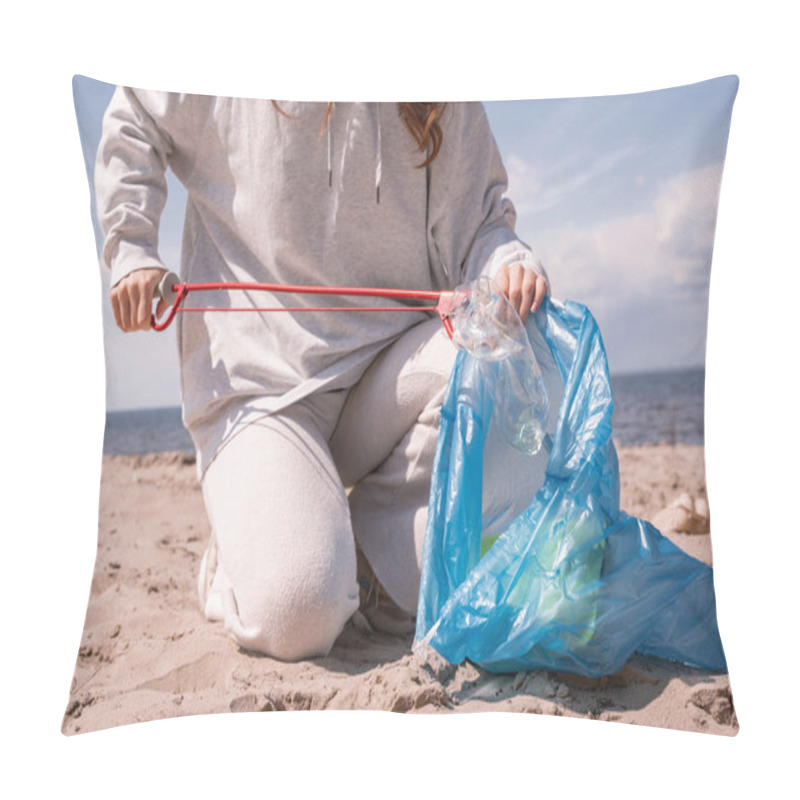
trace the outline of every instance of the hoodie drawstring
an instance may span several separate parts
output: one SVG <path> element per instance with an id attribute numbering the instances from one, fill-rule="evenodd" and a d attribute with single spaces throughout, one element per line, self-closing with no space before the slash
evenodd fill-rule
<path id="1" fill-rule="evenodd" d="M 332 135 L 331 131 L 332 127 L 332 119 L 330 117 L 326 126 L 327 136 L 327 162 L 329 185 L 330 189 L 332 186 Z M 331 109 L 331 117 L 333 114 L 333 109 Z"/>
<path id="2" fill-rule="evenodd" d="M 376 118 L 375 139 L 374 146 L 376 203 L 380 204 L 380 191 L 382 175 L 382 140 L 381 117 L 381 107 L 380 103 L 376 103 Z M 332 187 L 332 132 L 334 109 L 331 110 L 331 117 L 326 125 L 327 143 L 327 158 L 328 180 L 329 189 Z"/>
<path id="3" fill-rule="evenodd" d="M 381 119 L 381 104 L 377 102 L 376 107 L 377 111 L 376 132 L 376 159 L 375 174 L 376 196 L 376 203 L 380 204 L 380 190 L 382 167 L 382 142 Z"/>

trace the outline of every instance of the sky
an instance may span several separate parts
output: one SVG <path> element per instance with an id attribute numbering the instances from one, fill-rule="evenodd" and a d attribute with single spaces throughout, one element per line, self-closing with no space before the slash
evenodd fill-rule
<path id="1" fill-rule="evenodd" d="M 737 85 L 735 78 L 723 78 L 676 88 L 626 95 L 528 101 L 491 101 L 484 104 L 509 177 L 508 195 L 517 210 L 517 233 L 534 251 L 548 270 L 553 296 L 585 303 L 600 323 L 612 374 L 704 366 L 705 360 L 708 298 L 717 208 L 727 140 L 729 107 Z M 179 405 L 180 393 L 175 331 L 122 334 L 114 324 L 108 300 L 108 271 L 100 270 L 103 298 L 108 410 Z M 104 111 L 114 86 L 76 77 L 74 89 L 89 184 Z M 165 263 L 178 272 L 185 191 L 172 174 L 168 174 L 168 202 L 161 220 L 160 253 Z M 93 213 L 96 241 L 101 241 Z"/>

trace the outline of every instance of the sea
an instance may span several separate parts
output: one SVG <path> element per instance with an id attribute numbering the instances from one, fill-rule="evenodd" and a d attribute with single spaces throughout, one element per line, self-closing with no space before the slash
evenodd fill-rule
<path id="1" fill-rule="evenodd" d="M 703 368 L 611 376 L 614 407 L 612 422 L 614 441 L 620 445 L 668 443 L 704 444 L 704 394 L 705 372 Z M 106 455 L 138 454 L 172 451 L 194 452 L 193 443 L 181 420 L 180 407 L 159 408 L 107 412 L 103 451 Z"/>

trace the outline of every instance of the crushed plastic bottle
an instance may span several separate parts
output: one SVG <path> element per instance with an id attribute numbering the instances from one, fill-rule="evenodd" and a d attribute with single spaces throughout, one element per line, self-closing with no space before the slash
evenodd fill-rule
<path id="1" fill-rule="evenodd" d="M 524 452 L 534 455 L 540 451 L 545 440 L 545 422 L 548 411 L 548 395 L 525 326 L 509 301 L 494 285 L 490 278 L 484 276 L 473 282 L 457 288 L 453 293 L 452 310 L 449 316 L 453 326 L 453 341 L 460 348 L 468 352 L 479 361 L 482 378 L 490 388 L 497 423 L 508 442 Z"/>

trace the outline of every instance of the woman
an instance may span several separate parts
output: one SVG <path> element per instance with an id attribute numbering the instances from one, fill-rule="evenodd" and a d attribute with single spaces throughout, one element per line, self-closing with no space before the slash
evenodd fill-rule
<path id="1" fill-rule="evenodd" d="M 111 301 L 117 323 L 123 331 L 148 329 L 155 288 L 166 268 L 158 256 L 158 222 L 166 197 L 165 169 L 169 166 L 186 187 L 188 197 L 181 263 L 181 277 L 188 282 L 239 281 L 445 290 L 488 273 L 523 317 L 538 308 L 547 290 L 546 275 L 528 247 L 514 236 L 514 208 L 503 196 L 507 177 L 480 104 L 289 103 L 117 89 L 106 113 L 96 172 L 98 213 L 105 236 L 104 259 L 112 273 Z M 385 591 L 408 617 L 414 616 L 439 408 L 456 351 L 436 321 L 420 313 L 291 313 L 189 314 L 178 316 L 184 422 L 195 442 L 204 499 L 214 537 L 200 572 L 201 600 L 207 618 L 222 619 L 238 645 L 288 661 L 326 654 L 359 603 L 354 537 Z M 525 506 L 537 487 L 527 471 L 512 468 L 517 455 L 506 453 L 504 479 L 485 493 L 484 510 Z M 230 290 L 219 302 L 230 307 L 264 305 L 264 298 Z M 317 304 L 316 297 L 275 295 L 273 304 L 294 307 Z M 338 305 L 357 305 L 362 301 L 339 298 Z M 218 561 L 211 580 L 211 555 Z"/>

